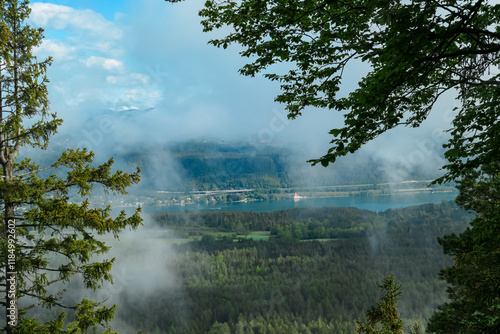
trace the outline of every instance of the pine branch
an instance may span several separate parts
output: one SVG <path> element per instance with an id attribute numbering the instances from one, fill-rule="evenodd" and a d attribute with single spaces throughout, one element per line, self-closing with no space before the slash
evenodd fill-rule
<path id="1" fill-rule="evenodd" d="M 22 177 L 29 175 L 33 175 L 53 168 L 55 164 L 53 164 L 49 166 L 44 168 L 40 168 L 40 169 L 28 172 L 22 174 L 14 175 L 15 178 L 22 179 Z"/>
<path id="2" fill-rule="evenodd" d="M 49 303 L 53 306 L 58 306 L 62 308 L 69 309 L 74 309 L 72 310 L 78 309 L 74 306 L 68 306 L 60 303 L 56 301 L 56 299 L 61 297 L 67 290 L 66 288 L 62 290 L 57 294 L 49 297 L 43 297 L 38 295 L 32 294 L 24 294 L 27 296 L 35 298 L 40 300 L 41 299 L 43 301 L 18 309 L 23 312 L 36 307 L 41 306 L 45 303 Z"/>

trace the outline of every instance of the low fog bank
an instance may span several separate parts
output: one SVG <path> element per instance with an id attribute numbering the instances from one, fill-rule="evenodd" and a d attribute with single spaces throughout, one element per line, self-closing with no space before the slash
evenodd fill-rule
<path id="1" fill-rule="evenodd" d="M 67 286 L 67 290 L 62 299 L 63 304 L 73 305 L 85 298 L 99 302 L 109 307 L 116 304 L 118 307 L 111 325 L 114 330 L 126 334 L 136 334 L 140 329 L 146 326 L 138 321 L 126 321 L 137 327 L 131 328 L 123 319 L 122 313 L 126 310 L 128 315 L 135 312 L 143 314 L 151 307 L 151 303 L 159 296 L 166 299 L 170 296 L 178 301 L 183 300 L 180 280 L 171 267 L 176 255 L 168 242 L 169 238 L 175 238 L 174 232 L 157 226 L 147 214 L 142 214 L 144 225 L 135 230 L 124 230 L 120 235 L 119 239 L 113 239 L 112 235 L 97 237 L 111 247 L 110 253 L 95 258 L 99 260 L 116 258 L 112 268 L 113 284 L 105 282 L 101 288 L 95 292 L 84 288 L 82 278 L 74 275 Z M 27 312 L 28 317 L 36 319 L 42 323 L 54 318 L 62 312 L 67 312 L 65 324 L 75 320 L 70 310 L 57 308 L 49 309 L 37 308 Z M 182 302 L 177 302 L 176 307 L 179 317 L 185 317 L 185 310 Z M 60 291 L 62 285 L 52 287 L 49 291 Z"/>
<path id="2" fill-rule="evenodd" d="M 441 167 L 445 164 L 444 151 L 436 142 L 424 139 L 397 145 L 390 150 L 378 145 L 371 144 L 352 155 L 338 158 L 336 162 L 325 168 L 320 165 L 312 166 L 308 161 L 322 156 L 327 150 L 306 144 L 295 144 L 275 142 L 270 144 L 247 138 L 243 140 L 226 140 L 218 138 L 203 138 L 203 139 L 145 144 L 141 143 L 126 146 L 104 147 L 88 147 L 96 153 L 95 164 L 106 162 L 111 156 L 115 162 L 114 169 L 133 173 L 138 165 L 141 169 L 141 184 L 131 187 L 132 193 L 136 191 L 181 191 L 226 189 L 309 187 L 346 185 L 391 183 L 412 180 L 434 180 L 443 174 Z M 67 139 L 54 142 L 46 152 L 25 152 L 43 167 L 52 163 L 62 151 L 70 147 L 76 147 L 73 140 Z"/>
<path id="3" fill-rule="evenodd" d="M 172 267 L 176 254 L 171 248 L 168 240 L 175 237 L 175 233 L 170 230 L 163 229 L 154 224 L 148 215 L 142 214 L 145 224 L 136 231 L 126 231 L 122 233 L 119 241 L 110 239 L 109 243 L 112 247 L 109 256 L 117 258 L 112 270 L 114 284 L 106 284 L 99 293 L 100 298 L 108 298 L 106 304 L 118 304 L 118 309 L 112 324 L 113 329 L 121 333 L 136 333 L 146 325 L 130 319 L 130 314 L 139 313 L 142 317 L 152 306 L 152 302 L 160 298 L 174 298 L 178 301 L 175 306 L 179 317 L 184 318 L 185 314 L 180 280 Z M 131 328 L 128 324 L 132 323 L 137 327 Z M 129 309 L 124 317 L 125 308 Z"/>

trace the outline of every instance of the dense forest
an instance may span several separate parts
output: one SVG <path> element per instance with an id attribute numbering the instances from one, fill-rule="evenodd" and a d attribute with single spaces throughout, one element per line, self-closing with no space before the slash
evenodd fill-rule
<path id="1" fill-rule="evenodd" d="M 142 305 L 133 294 L 122 293 L 117 317 L 134 328 L 152 333 L 354 333 L 356 319 L 364 319 L 365 311 L 379 299 L 382 293 L 377 286 L 385 276 L 393 274 L 402 286 L 403 293 L 398 307 L 407 324 L 418 323 L 423 325 L 437 306 L 445 301 L 445 284 L 437 278 L 439 270 L 452 262 L 437 243 L 437 238 L 450 233 L 460 233 L 465 229 L 472 216 L 450 202 L 399 209 L 393 209 L 378 213 L 350 208 L 294 209 L 270 213 L 247 212 L 177 212 L 159 213 L 152 215 L 161 230 L 177 231 L 177 235 L 168 234 L 172 239 L 165 238 L 165 242 L 170 242 L 174 256 L 168 260 L 170 268 L 180 283 L 175 290 L 168 286 L 156 288 L 154 296 Z M 122 256 L 136 257 L 134 250 L 127 250 Z"/>

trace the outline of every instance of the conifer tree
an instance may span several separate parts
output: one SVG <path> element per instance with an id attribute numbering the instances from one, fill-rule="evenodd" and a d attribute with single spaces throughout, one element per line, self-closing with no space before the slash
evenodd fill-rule
<path id="1" fill-rule="evenodd" d="M 84 300 L 76 305 L 64 305 L 61 300 L 66 284 L 76 275 L 81 277 L 86 288 L 97 290 L 105 280 L 112 282 L 110 271 L 114 259 L 93 260 L 94 255 L 106 254 L 110 247 L 95 237 L 109 232 L 116 237 L 120 231 L 128 227 L 134 229 L 141 224 L 140 207 L 130 217 L 123 212 L 113 218 L 110 207 L 96 208 L 92 207 L 89 200 L 95 185 L 114 193 L 125 194 L 127 187 L 139 181 L 139 170 L 130 174 L 112 170 L 113 158 L 100 165 L 93 164 L 94 154 L 86 149 L 70 149 L 64 152 L 48 166 L 39 166 L 28 158 L 20 157 L 23 147 L 46 149 L 51 135 L 55 134 L 62 120 L 49 111 L 46 71 L 51 62 L 50 58 L 39 62 L 32 52 L 42 41 L 44 29 L 31 27 L 25 22 L 30 13 L 29 0 L 0 0 L 0 162 L 1 166 L 0 201 L 1 229 L 0 254 L 0 303 L 6 316 L 5 333 L 61 332 L 63 315 L 44 325 L 39 325 L 36 321 L 22 318 L 23 312 L 36 307 L 66 307 L 74 309 L 76 320 L 67 330 L 85 330 L 99 324 L 106 326 L 113 315 L 115 307 L 107 308 L 94 301 Z M 70 198 L 76 194 L 82 199 L 80 203 L 71 203 Z"/>
<path id="2" fill-rule="evenodd" d="M 397 310 L 397 304 L 400 294 L 401 296 L 400 286 L 396 284 L 392 275 L 385 278 L 383 284 L 378 287 L 386 290 L 386 293 L 379 302 L 376 307 L 372 307 L 367 313 L 368 322 L 366 323 L 358 322 L 357 332 L 367 334 L 403 334 L 403 322 Z"/>
<path id="3" fill-rule="evenodd" d="M 453 257 L 455 263 L 441 271 L 440 276 L 449 284 L 448 291 L 450 299 L 447 303 L 438 307 L 438 311 L 430 319 L 427 332 L 441 334 L 452 334 L 469 333 L 494 334 L 500 332 L 500 217 L 499 213 L 500 203 L 500 166 L 497 162 L 481 166 L 481 170 L 467 171 L 466 175 L 459 184 L 460 194 L 457 198 L 457 203 L 466 209 L 475 211 L 477 215 L 469 228 L 459 235 L 452 234 L 439 239 L 445 253 Z"/>

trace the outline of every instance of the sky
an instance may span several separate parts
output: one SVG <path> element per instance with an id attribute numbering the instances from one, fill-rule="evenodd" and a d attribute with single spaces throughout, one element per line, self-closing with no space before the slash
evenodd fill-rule
<path id="1" fill-rule="evenodd" d="M 139 1 L 66 1 L 32 2 L 31 24 L 44 27 L 46 37 L 38 52 L 39 57 L 53 56 L 54 61 L 49 73 L 51 83 L 49 87 L 52 109 L 64 118 L 70 133 L 75 134 L 73 127 L 84 124 L 89 119 L 101 118 L 104 136 L 126 134 L 125 140 L 148 140 L 157 141 L 208 137 L 227 138 L 252 136 L 267 140 L 284 131 L 283 125 L 289 125 L 291 132 L 310 125 L 307 117 L 292 124 L 285 121 L 283 107 L 273 101 L 279 91 L 278 86 L 262 78 L 251 78 L 240 76 L 236 71 L 245 63 L 238 55 L 238 49 L 221 50 L 206 44 L 211 36 L 203 32 L 197 12 L 202 6 L 201 1 L 191 1 L 174 5 L 160 0 Z M 84 126 L 80 134 L 89 141 L 100 138 L 97 133 L 93 139 L 87 133 L 93 129 Z M 114 124 L 112 131 L 105 126 L 110 122 Z M 282 122 L 274 120 L 279 116 Z"/>
<path id="2" fill-rule="evenodd" d="M 197 14 L 204 1 L 194 0 L 173 4 L 160 0 L 112 0 L 57 0 L 31 3 L 32 11 L 29 24 L 45 28 L 45 39 L 36 52 L 39 58 L 53 56 L 53 64 L 48 72 L 51 107 L 65 121 L 60 130 L 61 136 L 70 137 L 78 147 L 87 147 L 104 154 L 133 144 L 162 145 L 171 141 L 208 138 L 253 140 L 275 144 L 285 143 L 302 146 L 308 159 L 325 154 L 330 140 L 329 130 L 342 125 L 342 116 L 335 111 L 311 109 L 295 120 L 287 120 L 283 106 L 273 101 L 279 93 L 279 84 L 258 76 L 253 78 L 238 75 L 238 69 L 246 63 L 239 55 L 238 46 L 232 46 L 224 51 L 206 43 L 219 33 L 204 33 Z M 408 129 L 396 130 L 367 145 L 364 151 L 389 163 L 389 167 L 396 164 L 419 164 L 428 159 L 436 162 L 425 166 L 442 164 L 442 159 L 436 153 L 443 141 L 442 130 L 449 127 L 450 115 L 454 103 L 451 97 L 438 106 L 441 110 L 418 130 Z M 357 64 L 348 68 L 344 91 L 352 90 L 367 68 Z"/>

